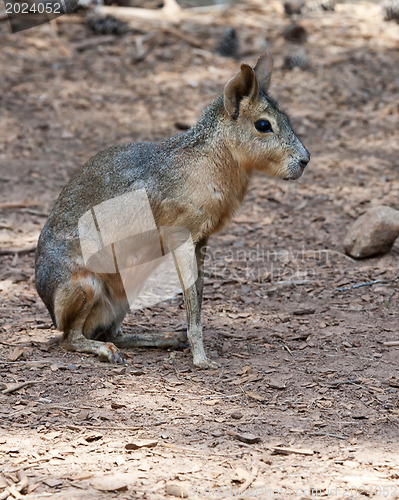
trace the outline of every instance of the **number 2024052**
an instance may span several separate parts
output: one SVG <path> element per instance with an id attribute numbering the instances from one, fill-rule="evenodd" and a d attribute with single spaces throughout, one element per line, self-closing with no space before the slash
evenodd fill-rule
<path id="1" fill-rule="evenodd" d="M 6 14 L 30 14 L 34 13 L 43 14 L 45 13 L 50 14 L 63 14 L 60 3 L 44 3 L 32 4 L 24 3 L 15 2 L 11 3 L 5 3 L 6 10 Z"/>

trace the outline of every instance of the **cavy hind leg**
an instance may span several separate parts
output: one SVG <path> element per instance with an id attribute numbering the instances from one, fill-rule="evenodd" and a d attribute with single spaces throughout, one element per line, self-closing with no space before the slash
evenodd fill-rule
<path id="1" fill-rule="evenodd" d="M 82 273 L 73 275 L 70 280 L 59 289 L 56 294 L 54 308 L 58 328 L 64 333 L 61 343 L 62 347 L 70 351 L 95 354 L 102 360 L 108 361 L 112 363 L 123 363 L 124 361 L 120 352 L 116 346 L 110 342 L 104 342 L 87 338 L 85 328 L 86 321 L 90 318 L 91 326 L 99 328 L 104 320 L 103 315 L 97 315 L 103 292 L 103 287 L 100 279 L 93 275 Z M 98 324 L 94 325 L 96 316 Z"/>

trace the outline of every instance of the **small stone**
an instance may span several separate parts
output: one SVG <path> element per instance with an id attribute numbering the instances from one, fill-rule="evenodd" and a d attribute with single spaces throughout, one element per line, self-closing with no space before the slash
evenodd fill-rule
<path id="1" fill-rule="evenodd" d="M 349 230 L 344 240 L 344 246 L 346 254 L 359 259 L 387 253 L 391 248 L 396 240 L 399 236 L 399 211 L 387 206 L 377 206 L 370 209 L 355 221 Z"/>
<path id="2" fill-rule="evenodd" d="M 284 29 L 283 34 L 283 36 L 287 41 L 298 44 L 305 43 L 307 39 L 307 33 L 305 28 L 295 23 L 293 23 Z"/>
<path id="3" fill-rule="evenodd" d="M 308 70 L 310 67 L 310 63 L 306 52 L 302 50 L 299 50 L 285 57 L 284 60 L 283 68 L 288 70 L 292 70 L 295 68 L 299 68 L 302 70 Z"/>
<path id="4" fill-rule="evenodd" d="M 230 415 L 232 419 L 238 420 L 242 418 L 243 416 L 243 414 L 239 411 L 233 411 Z"/>
<path id="5" fill-rule="evenodd" d="M 271 380 L 267 381 L 268 385 L 273 389 L 283 390 L 286 389 L 286 385 L 282 382 L 276 379 L 269 379 Z"/>
<path id="6" fill-rule="evenodd" d="M 239 45 L 237 33 L 234 28 L 227 28 L 223 35 L 217 44 L 215 48 L 216 52 L 221 55 L 225 57 L 237 58 Z"/>
<path id="7" fill-rule="evenodd" d="M 166 493 L 168 495 L 174 496 L 180 498 L 187 498 L 188 496 L 188 492 L 186 487 L 185 486 L 174 483 L 167 483 L 165 487 Z"/>
<path id="8" fill-rule="evenodd" d="M 126 491 L 129 485 L 133 483 L 135 479 L 134 475 L 125 474 L 119 473 L 121 474 L 117 474 L 106 476 L 93 478 L 90 482 L 90 484 L 94 489 L 107 492 Z"/>
<path id="9" fill-rule="evenodd" d="M 236 433 L 235 436 L 239 441 L 249 444 L 254 444 L 260 442 L 261 442 L 261 438 L 251 433 Z"/>

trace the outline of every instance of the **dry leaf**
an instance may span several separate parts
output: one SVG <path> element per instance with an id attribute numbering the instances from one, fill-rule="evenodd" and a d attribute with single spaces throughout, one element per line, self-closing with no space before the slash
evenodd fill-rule
<path id="1" fill-rule="evenodd" d="M 137 439 L 125 445 L 125 450 L 134 450 L 139 449 L 144 447 L 148 447 L 149 448 L 154 447 L 158 444 L 158 440 L 144 439 Z"/>
<path id="2" fill-rule="evenodd" d="M 248 444 L 252 444 L 256 443 L 261 442 L 261 438 L 251 433 L 238 433 L 234 431 L 229 430 L 225 433 L 235 438 L 240 441 Z"/>
<path id="3" fill-rule="evenodd" d="M 22 356 L 24 352 L 24 348 L 20 347 L 16 347 L 11 351 L 7 357 L 7 361 L 11 361 L 11 362 L 15 361 Z"/>
<path id="4" fill-rule="evenodd" d="M 95 489 L 101 491 L 125 491 L 128 489 L 128 485 L 131 484 L 135 477 L 129 474 L 117 474 L 113 475 L 93 478 L 90 482 L 90 485 Z"/>
<path id="5" fill-rule="evenodd" d="M 222 401 L 219 399 L 215 399 L 211 400 L 204 400 L 203 403 L 208 406 L 214 406 L 220 403 Z"/>
<path id="6" fill-rule="evenodd" d="M 103 434 L 102 434 L 98 432 L 92 432 L 84 436 L 85 441 L 90 442 L 91 442 L 97 441 L 103 438 Z"/>
<path id="7" fill-rule="evenodd" d="M 258 394 L 251 391 L 246 391 L 245 393 L 248 397 L 257 401 L 265 401 L 265 398 L 262 396 Z"/>

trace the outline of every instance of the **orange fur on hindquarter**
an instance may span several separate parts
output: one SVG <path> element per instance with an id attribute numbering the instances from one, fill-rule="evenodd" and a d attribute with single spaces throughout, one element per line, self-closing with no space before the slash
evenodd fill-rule
<path id="1" fill-rule="evenodd" d="M 101 286 L 87 270 L 83 269 L 78 272 L 73 274 L 70 281 L 66 282 L 62 287 L 57 290 L 54 303 L 54 310 L 57 322 L 58 328 L 65 333 L 69 332 L 75 325 L 83 324 L 88 313 L 93 305 L 95 300 L 101 293 Z"/>

